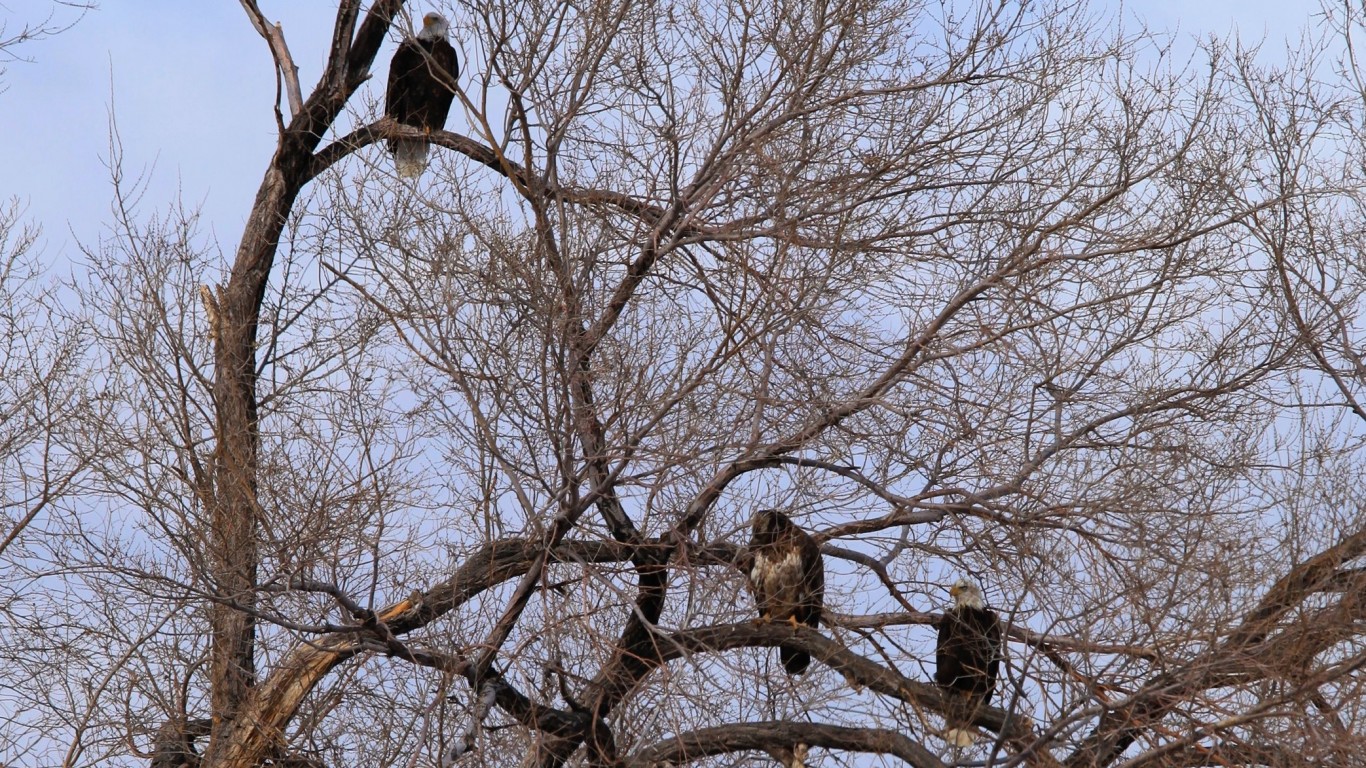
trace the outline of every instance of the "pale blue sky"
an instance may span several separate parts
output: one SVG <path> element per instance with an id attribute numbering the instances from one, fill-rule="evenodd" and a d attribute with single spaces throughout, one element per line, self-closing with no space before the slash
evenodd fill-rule
<path id="1" fill-rule="evenodd" d="M 111 187 L 107 168 L 111 106 L 118 123 L 127 177 L 150 173 L 143 212 L 161 210 L 180 194 L 186 203 L 204 205 L 204 222 L 230 252 L 275 142 L 274 81 L 268 49 L 248 22 L 239 3 L 228 0 L 101 0 L 101 6 L 64 34 L 25 46 L 17 52 L 33 61 L 8 63 L 0 105 L 0 200 L 16 197 L 28 204 L 28 220 L 43 225 L 46 258 L 58 264 L 79 239 L 90 244 L 110 218 Z M 1245 40 L 1267 39 L 1268 49 L 1282 49 L 1284 38 L 1298 39 L 1299 31 L 1320 8 L 1317 0 L 1134 0 L 1096 5 L 1120 10 L 1127 21 L 1143 17 L 1153 29 L 1178 32 L 1181 38 L 1226 36 L 1236 28 Z M 267 17 L 282 22 L 306 92 L 318 75 L 331 25 L 332 4 L 314 0 L 260 0 Z M 11 31 L 47 16 L 51 0 L 0 0 L 0 18 Z M 388 46 L 380 53 L 380 75 L 392 49 Z"/>
<path id="2" fill-rule="evenodd" d="M 160 212 L 181 197 L 187 206 L 204 205 L 204 231 L 213 233 L 229 261 L 244 218 L 275 145 L 275 79 L 267 46 L 252 28 L 237 0 L 99 0 L 102 6 L 64 34 L 26 46 L 18 52 L 33 62 L 9 62 L 0 94 L 0 201 L 14 196 L 28 204 L 28 220 L 44 226 L 44 257 L 59 266 L 76 259 L 77 241 L 93 246 L 109 225 L 112 194 L 109 172 L 111 114 L 117 120 L 127 178 L 147 177 L 142 213 Z M 1230 35 L 1236 28 L 1245 40 L 1267 39 L 1268 49 L 1281 49 L 1285 36 L 1295 39 L 1319 7 L 1318 0 L 1134 0 L 1124 3 L 1097 1 L 1097 6 L 1117 11 L 1130 23 L 1141 18 L 1153 29 L 1171 31 L 1185 38 Z M 335 3 L 320 0 L 258 0 L 270 20 L 281 20 L 307 91 L 319 75 Z M 11 29 L 45 18 L 52 0 L 0 0 L 0 22 Z M 373 89 L 381 86 L 393 43 L 381 50 Z M 416 14 L 429 6 L 416 0 L 410 6 Z"/>

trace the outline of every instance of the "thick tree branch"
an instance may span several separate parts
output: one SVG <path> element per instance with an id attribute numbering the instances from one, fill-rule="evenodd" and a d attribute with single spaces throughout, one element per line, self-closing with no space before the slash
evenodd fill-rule
<path id="1" fill-rule="evenodd" d="M 765 751 L 788 748 L 800 744 L 834 751 L 857 752 L 894 755 L 915 768 L 944 768 L 944 764 L 924 746 L 895 731 L 877 728 L 858 728 L 825 724 L 787 721 L 767 721 L 724 725 L 678 734 L 643 749 L 630 757 L 626 764 L 627 768 L 654 768 L 665 764 L 680 765 L 707 757 L 738 752 Z"/>
<path id="2" fill-rule="evenodd" d="M 697 653 L 711 653 L 748 647 L 775 647 L 782 645 L 806 650 L 817 660 L 843 675 L 849 682 L 915 706 L 945 713 L 948 705 L 937 686 L 911 679 L 851 651 L 841 644 L 808 627 L 795 628 L 783 623 L 756 624 L 747 622 L 683 630 L 657 638 L 658 657 L 646 660 L 652 667 Z M 1030 754 L 1030 764 L 1057 765 L 1045 752 L 1034 750 L 1036 739 L 1028 723 L 998 707 L 986 707 L 977 713 L 974 724 L 997 733 L 1017 751 Z"/>
<path id="3" fill-rule="evenodd" d="M 1234 683 L 1245 683 L 1270 677 L 1303 675 L 1318 654 L 1344 640 L 1361 635 L 1361 622 L 1366 620 L 1366 601 L 1361 595 L 1366 579 L 1354 571 L 1345 583 L 1357 587 L 1343 590 L 1344 581 L 1337 568 L 1366 552 L 1366 528 L 1346 537 L 1338 543 L 1293 569 L 1274 584 L 1240 624 L 1223 641 L 1178 669 L 1156 676 L 1135 693 L 1106 712 L 1095 729 L 1065 762 L 1069 768 L 1103 768 L 1119 758 L 1131 743 L 1173 709 L 1199 691 Z M 1310 595 L 1330 591 L 1341 595 L 1335 605 L 1282 626 L 1282 620 Z"/>
<path id="4" fill-rule="evenodd" d="M 1006 623 L 1005 628 L 1006 636 L 1025 645 L 1041 649 L 1051 649 L 1082 653 L 1107 654 L 1117 654 L 1150 661 L 1158 660 L 1159 653 L 1151 647 L 1086 641 L 1059 635 L 1049 635 L 1037 633 L 1022 625 Z M 859 615 L 834 613 L 827 610 L 822 618 L 831 625 L 853 629 L 862 628 L 866 629 L 908 624 L 933 626 L 939 622 L 943 614 L 921 612 L 889 613 Z"/>
<path id="5" fill-rule="evenodd" d="M 305 696 L 338 665 L 364 649 L 364 641 L 353 633 L 328 636 L 299 645 L 257 686 L 227 735 L 227 747 L 218 764 L 229 766 L 256 766 L 272 752 Z M 377 621 L 396 637 L 428 624 L 491 587 L 527 572 L 541 556 L 540 542 L 524 539 L 495 540 L 467 558 L 451 577 L 424 593 L 418 593 L 375 613 Z M 623 562 L 630 558 L 631 549 L 613 542 L 563 542 L 551 550 L 553 562 Z"/>
<path id="6" fill-rule="evenodd" d="M 371 7 L 360 33 L 349 47 L 346 82 L 336 83 L 325 79 L 290 120 L 255 198 L 225 287 L 219 299 L 220 321 L 214 347 L 215 448 L 209 535 L 210 567 L 218 598 L 209 613 L 212 632 L 210 671 L 213 728 L 206 758 L 208 765 L 239 765 L 219 758 L 240 753 L 238 717 L 255 682 L 255 625 L 250 609 L 254 606 L 259 560 L 257 478 L 259 439 L 256 350 L 261 307 L 282 232 L 297 196 L 307 182 L 312 152 L 364 77 L 402 0 L 378 0 Z M 342 10 L 334 37 L 334 51 L 349 43 L 343 39 Z M 245 605 L 248 611 L 235 610 L 229 603 Z M 268 740 L 278 737 L 273 733 L 260 737 Z"/>
<path id="7" fill-rule="evenodd" d="M 390 138 L 419 138 L 454 151 L 514 182 L 520 189 L 528 186 L 527 172 L 522 166 L 504 157 L 489 147 L 463 135 L 444 130 L 427 133 L 415 128 L 397 123 L 386 117 L 357 129 L 323 147 L 314 157 L 307 174 L 311 180 L 356 151 Z M 657 204 L 639 200 L 628 195 L 608 190 L 565 187 L 547 182 L 543 185 L 544 193 L 550 200 L 589 207 L 608 207 L 637 218 L 653 227 L 669 222 L 669 210 Z M 703 237 L 713 233 L 705 228 L 689 225 L 680 231 L 690 237 Z"/>

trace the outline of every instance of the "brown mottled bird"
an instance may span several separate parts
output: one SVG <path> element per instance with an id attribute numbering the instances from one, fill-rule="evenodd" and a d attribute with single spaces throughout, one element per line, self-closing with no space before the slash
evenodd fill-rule
<path id="1" fill-rule="evenodd" d="M 823 560 L 817 545 L 811 537 L 782 513 L 771 509 L 756 511 L 752 521 L 753 535 L 745 557 L 745 570 L 758 607 L 761 621 L 786 621 L 794 625 L 818 626 L 822 610 L 824 581 Z M 799 674 L 809 667 L 810 655 L 805 651 L 780 645 L 780 659 L 788 674 Z"/>
<path id="2" fill-rule="evenodd" d="M 954 605 L 946 611 L 938 626 L 935 681 L 948 696 L 950 711 L 946 713 L 949 728 L 945 735 L 947 741 L 959 747 L 970 746 L 975 739 L 971 726 L 980 709 L 989 705 L 996 683 L 1002 651 L 1002 631 L 997 613 L 986 607 L 980 588 L 965 579 L 960 579 L 949 589 Z"/>

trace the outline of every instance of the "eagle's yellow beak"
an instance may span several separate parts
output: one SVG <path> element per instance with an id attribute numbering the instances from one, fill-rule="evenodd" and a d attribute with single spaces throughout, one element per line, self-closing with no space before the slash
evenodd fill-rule
<path id="1" fill-rule="evenodd" d="M 431 26 L 435 22 L 438 17 L 436 13 L 432 12 L 424 15 L 423 20 L 423 25 L 424 29 Z"/>

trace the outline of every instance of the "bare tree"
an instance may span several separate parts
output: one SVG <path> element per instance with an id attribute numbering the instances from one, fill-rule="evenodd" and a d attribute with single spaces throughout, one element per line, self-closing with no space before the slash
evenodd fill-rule
<path id="1" fill-rule="evenodd" d="M 86 347 L 75 326 L 60 321 L 60 288 L 49 281 L 41 266 L 38 227 L 23 223 L 23 207 L 13 199 L 0 208 L 0 555 L 6 567 L 0 582 L 0 624 L 5 642 L 0 647 L 0 660 L 9 669 L 4 678 L 48 679 L 62 670 L 60 657 L 18 651 L 39 649 L 50 640 L 44 622 L 46 598 L 28 591 L 46 557 L 45 533 L 53 528 L 60 502 L 74 492 L 83 468 L 77 431 L 84 403 Z M 44 715 L 31 699 L 32 691 L 6 685 L 0 691 L 0 707 L 5 713 L 0 730 L 0 749 L 7 761 L 20 759 L 33 747 L 41 732 L 31 728 Z"/>
<path id="2" fill-rule="evenodd" d="M 1057 766 L 1350 765 L 1363 747 L 1363 419 L 1361 402 L 1362 88 L 1332 56 L 1361 32 L 1360 13 L 1325 17 L 1339 35 L 1271 67 L 1238 45 L 1209 42 L 1184 66 L 1148 31 L 1125 32 L 1081 2 L 941 4 L 894 0 L 692 4 L 550 0 L 446 6 L 463 54 L 453 129 L 426 135 L 377 117 L 376 59 L 407 23 L 400 0 L 341 1 L 322 78 L 305 92 L 280 29 L 253 0 L 242 3 L 277 65 L 279 137 L 240 242 L 223 255 L 199 232 L 193 211 L 148 215 L 122 178 L 112 237 L 90 249 L 76 327 L 91 328 L 98 388 L 73 439 L 81 486 L 20 558 L 40 592 L 40 621 L 3 628 L 24 669 L 62 669 L 66 683 L 6 670 L 5 683 L 34 695 L 33 716 L 0 729 L 45 728 L 19 760 L 73 765 L 151 761 L 155 766 L 510 765 L 980 764 Z M 934 625 L 956 575 L 972 575 L 1008 623 L 1004 676 L 975 747 L 957 750 L 941 738 L 947 702 L 932 682 Z M 822 629 L 758 622 L 735 563 L 756 507 L 781 507 L 821 542 L 828 577 Z M 397 180 L 381 140 L 425 137 L 441 148 L 422 180 Z M 811 670 L 792 679 L 777 664 L 778 645 L 809 651 Z"/>

